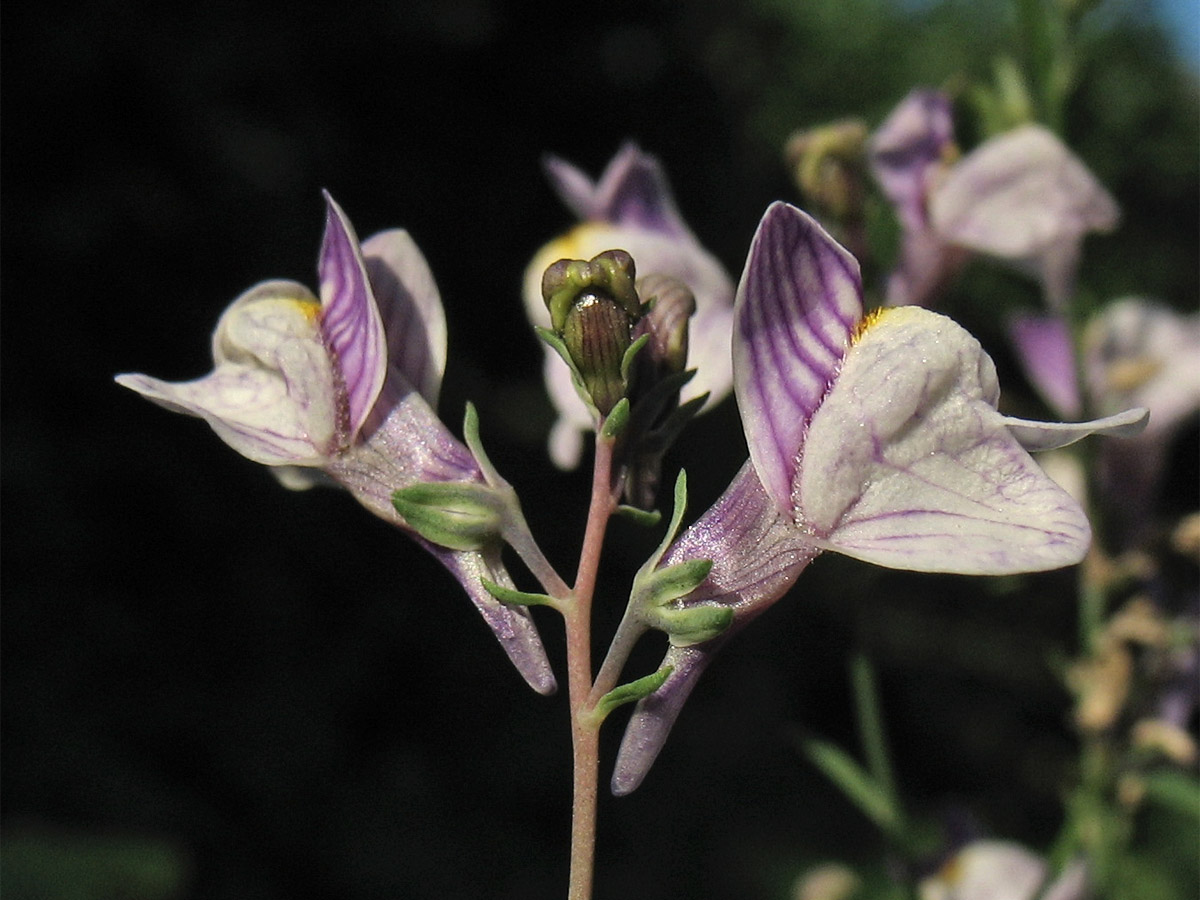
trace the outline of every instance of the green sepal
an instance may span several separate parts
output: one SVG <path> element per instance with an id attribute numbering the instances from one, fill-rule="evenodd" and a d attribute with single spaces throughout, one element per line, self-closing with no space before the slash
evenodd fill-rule
<path id="1" fill-rule="evenodd" d="M 672 517 L 663 538 L 649 559 L 644 563 L 635 576 L 634 583 L 635 593 L 639 583 L 644 581 L 655 569 L 677 534 L 686 510 L 687 486 L 686 471 L 681 469 L 677 476 L 673 492 L 673 508 Z"/>
<path id="2" fill-rule="evenodd" d="M 713 563 L 712 559 L 694 559 L 653 571 L 640 581 L 640 597 L 644 599 L 647 609 L 657 608 L 689 594 L 703 582 L 711 570 Z"/>
<path id="3" fill-rule="evenodd" d="M 647 334 L 643 334 L 630 344 L 624 353 L 620 365 L 620 374 L 622 381 L 627 388 L 630 383 L 630 374 L 637 356 L 649 341 L 650 336 Z"/>
<path id="4" fill-rule="evenodd" d="M 622 397 L 613 407 L 604 421 L 601 431 L 603 437 L 609 439 L 615 439 L 623 433 L 629 421 L 630 415 L 630 405 L 628 397 Z"/>
<path id="5" fill-rule="evenodd" d="M 502 603 L 506 604 L 527 606 L 540 605 L 547 605 L 554 606 L 558 602 L 552 597 L 545 594 L 524 592 L 500 585 L 485 578 L 481 578 L 481 584 L 489 594 Z"/>
<path id="6" fill-rule="evenodd" d="M 556 332 L 537 325 L 534 329 L 539 338 L 555 351 L 567 366 L 572 378 L 572 382 L 577 394 L 591 414 L 593 420 L 597 420 L 600 415 L 586 385 L 583 375 L 572 358 L 569 350 L 562 338 Z"/>
<path id="7" fill-rule="evenodd" d="M 615 514 L 628 519 L 639 525 L 647 527 L 654 527 L 661 521 L 662 515 L 659 510 L 644 510 L 637 507 L 621 504 L 614 510 Z"/>
<path id="8" fill-rule="evenodd" d="M 666 633 L 673 646 L 684 647 L 705 642 L 723 633 L 733 623 L 734 611 L 731 607 L 706 604 L 700 604 L 689 607 L 664 606 L 645 610 L 643 620 L 648 626 Z"/>
<path id="9" fill-rule="evenodd" d="M 662 686 L 675 669 L 668 664 L 651 674 L 619 686 L 608 692 L 599 701 L 589 716 L 600 722 L 616 708 L 625 704 L 639 701 L 653 693 Z"/>
<path id="10" fill-rule="evenodd" d="M 502 528 L 504 503 L 493 488 L 477 482 L 422 482 L 396 491 L 392 495 L 393 506 L 406 523 L 422 537 L 434 544 L 456 550 L 477 550 L 498 539 Z"/>

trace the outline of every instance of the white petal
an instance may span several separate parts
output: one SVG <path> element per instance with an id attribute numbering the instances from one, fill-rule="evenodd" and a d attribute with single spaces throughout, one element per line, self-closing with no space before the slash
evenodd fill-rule
<path id="1" fill-rule="evenodd" d="M 389 360 L 422 395 L 431 406 L 436 407 L 447 358 L 447 326 L 438 288 L 424 256 L 406 231 L 395 229 L 376 234 L 362 243 L 363 258 L 384 325 Z"/>
<path id="2" fill-rule="evenodd" d="M 1079 237 L 1090 230 L 1108 231 L 1116 225 L 1119 213 L 1114 200 L 1078 158 L 1071 153 L 1055 135 L 1040 126 L 1028 125 L 989 140 L 959 162 L 930 198 L 930 213 L 935 229 L 948 240 L 979 251 L 1006 258 L 1027 258 L 1047 250 L 1065 237 Z"/>
<path id="3" fill-rule="evenodd" d="M 993 364 L 975 339 L 949 319 L 923 309 L 900 308 L 884 312 L 853 345 L 826 400 L 812 418 L 794 491 L 798 520 L 829 548 L 869 562 L 896 568 L 969 574 L 998 574 L 1049 569 L 1078 562 L 1090 542 L 1089 524 L 1077 503 L 1046 476 L 1010 432 L 995 406 L 999 394 Z"/>
<path id="4" fill-rule="evenodd" d="M 117 382 L 168 408 L 204 418 L 224 441 L 247 458 L 268 465 L 318 465 L 334 448 L 337 426 L 335 382 L 330 360 L 320 338 L 317 322 L 319 308 L 315 299 L 301 286 L 286 282 L 268 282 L 251 289 L 226 310 L 213 337 L 217 364 L 210 375 L 192 382 L 170 383 L 142 375 L 118 375 Z"/>
<path id="5" fill-rule="evenodd" d="M 1139 407 L 1097 420 L 1079 423 L 1050 423 L 1025 420 L 1003 416 L 1002 421 L 1009 431 L 1027 451 L 1036 452 L 1064 447 L 1092 434 L 1126 437 L 1138 434 L 1144 430 L 1149 418 L 1149 410 Z"/>

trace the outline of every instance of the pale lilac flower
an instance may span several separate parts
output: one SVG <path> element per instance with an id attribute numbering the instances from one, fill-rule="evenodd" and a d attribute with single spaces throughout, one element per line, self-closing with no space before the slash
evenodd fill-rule
<path id="1" fill-rule="evenodd" d="M 992 256 L 1040 279 L 1049 307 L 1059 310 L 1072 296 L 1084 235 L 1113 230 L 1120 215 L 1116 203 L 1088 169 L 1054 134 L 1039 125 L 1026 125 L 987 140 L 956 163 L 949 99 L 938 91 L 915 90 L 902 101 L 871 138 L 871 170 L 895 209 L 903 230 L 900 263 L 888 280 L 888 305 L 929 304 L 968 251 Z"/>
<path id="2" fill-rule="evenodd" d="M 1040 279 L 1050 309 L 1061 310 L 1073 294 L 1084 236 L 1091 231 L 1106 232 L 1115 228 L 1120 214 L 1115 201 L 1088 169 L 1052 132 L 1038 125 L 1026 125 L 987 140 L 950 169 L 928 198 L 930 220 L 937 233 L 948 243 L 1001 259 Z"/>
<path id="3" fill-rule="evenodd" d="M 952 248 L 934 230 L 928 216 L 928 197 L 956 151 L 950 100 L 943 92 L 927 89 L 915 89 L 903 100 L 871 136 L 868 155 L 871 171 L 883 192 L 893 206 L 902 230 L 899 263 L 889 275 L 886 294 L 888 305 L 921 305 L 933 299 L 961 261 L 963 253 Z"/>
<path id="4" fill-rule="evenodd" d="M 963 847 L 935 875 L 925 879 L 919 885 L 919 900 L 1082 900 L 1089 895 L 1090 883 L 1087 866 L 1081 859 L 1069 863 L 1052 883 L 1046 885 L 1049 867 L 1043 859 L 1021 845 L 1009 841 L 980 840 Z"/>
<path id="5" fill-rule="evenodd" d="M 687 367 L 698 371 L 681 393 L 681 403 L 708 393 L 710 406 L 728 394 L 732 383 L 729 349 L 734 284 L 720 263 L 701 246 L 678 212 L 665 175 L 657 160 L 630 142 L 622 147 L 596 183 L 573 165 L 552 156 L 546 163 L 547 174 L 566 205 L 583 221 L 539 250 L 525 271 L 524 297 L 529 320 L 545 328 L 551 323 L 541 293 L 541 278 L 547 267 L 560 259 L 590 259 L 607 250 L 623 249 L 633 257 L 639 278 L 654 275 L 674 277 L 685 284 L 695 296 L 696 310 L 690 322 Z M 549 450 L 554 463 L 563 469 L 575 468 L 581 455 L 583 434 L 595 427 L 589 412 L 577 395 L 567 368 L 554 352 L 547 348 L 544 364 L 545 384 L 559 416 L 550 437 Z"/>
<path id="6" fill-rule="evenodd" d="M 664 663 L 674 667 L 664 685 L 639 703 L 625 735 L 613 780 L 615 793 L 628 793 L 641 782 L 700 673 L 731 634 L 780 597 L 815 556 L 827 549 L 891 568 L 984 575 L 1046 570 L 1079 562 L 1090 543 L 1090 527 L 1079 505 L 1044 474 L 1026 451 L 1063 446 L 1096 431 L 1126 433 L 1144 425 L 1144 409 L 1082 424 L 1038 423 L 1006 417 L 997 411 L 999 391 L 994 365 L 976 340 L 948 318 L 917 307 L 890 308 L 864 318 L 858 263 L 809 216 L 779 202 L 767 210 L 753 242 L 737 294 L 733 344 L 734 387 L 751 457 L 722 497 L 663 555 L 663 568 L 696 559 L 712 559 L 711 571 L 695 590 L 674 603 L 678 609 L 717 605 L 733 609 L 733 626 L 713 639 L 692 643 L 674 638 Z"/>
<path id="7" fill-rule="evenodd" d="M 1103 448 L 1099 460 L 1100 481 L 1125 539 L 1134 539 L 1137 531 L 1148 525 L 1174 437 L 1185 424 L 1195 423 L 1200 406 L 1200 314 L 1183 315 L 1163 305 L 1137 298 L 1124 298 L 1111 304 L 1087 326 L 1083 341 L 1084 373 L 1089 395 L 1096 411 L 1107 412 L 1132 404 L 1148 407 L 1153 415 L 1146 430 L 1131 441 L 1116 442 Z"/>
<path id="8" fill-rule="evenodd" d="M 192 382 L 170 383 L 138 374 L 119 375 L 116 381 L 166 408 L 205 419 L 222 440 L 249 459 L 272 467 L 289 487 L 303 487 L 324 479 L 342 485 L 371 512 L 409 531 L 390 500 L 394 491 L 419 482 L 483 482 L 481 469 L 469 450 L 453 437 L 434 412 L 446 358 L 446 329 L 439 293 L 423 256 L 405 231 L 391 229 L 360 244 L 342 210 L 327 194 L 327 222 L 318 265 L 320 300 L 299 282 L 265 281 L 240 296 L 222 314 L 213 337 L 214 370 Z M 535 627 L 524 608 L 502 605 L 482 587 L 481 578 L 511 586 L 496 547 L 465 551 L 450 550 L 416 538 L 458 579 L 525 679 L 539 692 L 551 693 L 556 685 Z"/>

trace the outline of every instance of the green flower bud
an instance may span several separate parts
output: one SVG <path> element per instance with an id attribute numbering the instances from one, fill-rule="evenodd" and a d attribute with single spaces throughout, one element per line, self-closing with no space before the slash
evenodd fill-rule
<path id="1" fill-rule="evenodd" d="M 475 482 L 423 482 L 395 491 L 392 496 L 393 506 L 409 527 L 433 544 L 460 551 L 477 550 L 499 539 L 505 511 L 505 501 L 491 486 Z"/>
<path id="2" fill-rule="evenodd" d="M 621 365 L 632 342 L 630 331 L 642 312 L 635 285 L 635 266 L 629 254 L 621 250 L 610 250 L 589 260 L 560 260 L 549 267 L 543 275 L 542 292 L 550 314 L 553 329 L 562 339 L 570 358 L 583 382 L 582 386 L 601 415 L 607 415 L 626 394 L 628 385 Z"/>
<path id="3" fill-rule="evenodd" d="M 645 334 L 649 335 L 649 343 L 643 356 L 655 366 L 658 375 L 675 374 L 684 371 L 687 362 L 689 321 L 696 309 L 695 297 L 684 283 L 672 277 L 661 275 L 649 275 L 638 283 L 639 294 L 645 298 L 646 312 L 633 330 L 635 337 Z"/>
<path id="4" fill-rule="evenodd" d="M 789 139 L 784 154 L 800 190 L 809 200 L 840 220 L 858 218 L 862 213 L 865 173 L 865 152 L 868 133 L 865 123 L 855 119 L 847 119 L 810 130 L 796 133 Z"/>

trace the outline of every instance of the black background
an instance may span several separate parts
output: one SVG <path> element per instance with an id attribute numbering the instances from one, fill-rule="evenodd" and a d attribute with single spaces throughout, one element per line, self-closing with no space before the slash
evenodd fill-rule
<path id="1" fill-rule="evenodd" d="M 210 898 L 559 897 L 565 887 L 570 773 L 565 697 L 539 698 L 525 687 L 453 583 L 417 547 L 334 491 L 288 492 L 216 439 L 201 421 L 170 415 L 111 383 L 122 370 L 184 380 L 209 370 L 208 336 L 223 306 L 253 282 L 275 276 L 312 283 L 327 187 L 363 234 L 406 226 L 428 257 L 448 309 L 451 355 L 440 411 L 457 432 L 465 399 L 478 404 L 492 460 L 520 489 L 535 531 L 564 572 L 581 533 L 587 475 L 553 471 L 542 446 L 552 415 L 540 389 L 540 351 L 520 316 L 520 275 L 532 251 L 571 222 L 540 174 L 541 154 L 554 151 L 596 174 L 627 136 L 663 159 L 690 225 L 736 276 L 758 217 L 771 199 L 796 199 L 775 148 L 790 127 L 850 112 L 882 113 L 908 86 L 849 77 L 855 59 L 833 60 L 786 119 L 753 92 L 801 46 L 820 70 L 820 36 L 778 36 L 769 16 L 723 11 L 721 4 L 615 3 L 590 13 L 504 0 L 383 4 L 41 4 L 36 12 L 7 12 L 4 33 L 4 828 L 70 842 L 95 836 L 165 841 L 184 862 L 182 896 Z M 867 646 L 880 665 L 904 788 L 923 813 L 970 807 L 991 831 L 1045 843 L 1057 825 L 1058 789 L 1072 753 L 1065 698 L 1045 658 L 1072 639 L 1071 572 L 1013 582 L 899 576 L 823 557 L 780 605 L 733 643 L 696 692 L 647 783 L 628 799 L 602 797 L 597 897 L 776 897 L 808 862 L 873 854 L 874 831 L 796 752 L 801 727 L 855 747 L 845 663 L 854 648 Z M 1194 157 L 1174 176 L 1147 176 L 1141 206 L 1120 194 L 1135 222 L 1164 216 L 1150 240 L 1185 259 L 1149 285 L 1183 303 L 1194 297 Z M 746 453 L 730 401 L 698 423 L 670 462 L 689 469 L 696 512 L 717 496 Z M 626 579 L 658 538 L 617 525 L 605 567 L 597 631 L 616 624 Z M 562 652 L 558 621 L 537 616 L 561 678 Z M 623 715 L 604 732 L 606 781 Z M 662 648 L 653 644 L 634 663 L 649 672 Z M 755 51 L 741 59 L 725 45 L 736 38 Z"/>

